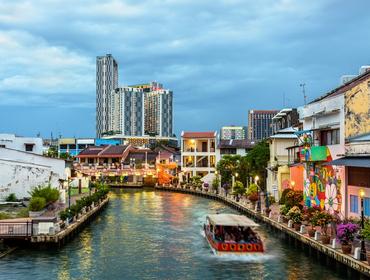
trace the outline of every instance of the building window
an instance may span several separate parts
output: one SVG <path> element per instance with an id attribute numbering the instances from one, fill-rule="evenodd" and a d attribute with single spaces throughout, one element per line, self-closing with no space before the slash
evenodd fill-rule
<path id="1" fill-rule="evenodd" d="M 350 195 L 350 212 L 354 213 L 358 213 L 358 196 L 352 195 Z"/>
<path id="2" fill-rule="evenodd" d="M 32 152 L 33 150 L 34 144 L 25 144 L 25 151 Z"/>
<path id="3" fill-rule="evenodd" d="M 321 131 L 321 145 L 332 145 L 339 144 L 340 142 L 340 131 L 339 129 L 335 129 L 333 130 L 329 130 Z"/>
<path id="4" fill-rule="evenodd" d="M 0 147 L 1 148 L 6 148 L 6 145 L 1 144 Z"/>
<path id="5" fill-rule="evenodd" d="M 365 196 L 363 203 L 364 201 L 364 215 L 366 216 L 370 216 L 370 198 L 366 197 Z"/>

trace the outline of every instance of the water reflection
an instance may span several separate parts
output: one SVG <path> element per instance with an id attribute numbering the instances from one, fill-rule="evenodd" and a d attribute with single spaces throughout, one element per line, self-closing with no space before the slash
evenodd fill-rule
<path id="1" fill-rule="evenodd" d="M 73 279 L 261 279 L 312 279 L 324 277 L 328 280 L 341 278 L 325 267 L 313 261 L 302 253 L 289 247 L 273 234 L 261 227 L 261 234 L 266 240 L 267 254 L 261 257 L 246 256 L 241 258 L 213 256 L 201 233 L 206 214 L 221 212 L 235 213 L 231 209 L 218 202 L 183 194 L 143 191 L 126 191 L 118 190 L 110 195 L 111 201 L 105 211 L 78 235 L 75 239 L 60 250 L 19 250 L 2 260 L 0 267 L 0 279 L 19 279 L 23 280 L 50 279 L 68 280 Z"/>

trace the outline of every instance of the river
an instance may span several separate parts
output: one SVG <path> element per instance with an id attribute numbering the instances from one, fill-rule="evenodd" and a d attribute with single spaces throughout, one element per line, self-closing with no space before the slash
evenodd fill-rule
<path id="1" fill-rule="evenodd" d="M 321 279 L 325 276 L 325 280 L 338 279 L 346 279 L 298 250 L 294 249 L 263 226 L 258 229 L 264 241 L 267 251 L 266 256 L 258 258 L 249 257 L 235 258 L 213 256 L 207 243 L 201 234 L 202 225 L 208 213 L 236 213 L 235 211 L 219 202 L 191 195 L 141 190 L 122 191 L 118 190 L 110 194 L 109 206 L 77 236 L 65 246 L 60 249 L 41 250 L 19 249 L 0 260 L 0 279 L 21 280 L 57 279 L 61 280 L 78 279 L 238 279 Z"/>

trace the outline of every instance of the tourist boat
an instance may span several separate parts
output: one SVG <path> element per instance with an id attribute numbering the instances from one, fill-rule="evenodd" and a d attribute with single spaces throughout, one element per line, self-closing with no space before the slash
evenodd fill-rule
<path id="1" fill-rule="evenodd" d="M 254 228 L 260 226 L 252 220 L 242 215 L 230 214 L 215 214 L 206 216 L 206 222 L 204 225 L 205 236 L 212 250 L 215 255 L 243 255 L 251 253 L 263 253 L 264 249 L 263 242 L 253 229 Z"/>

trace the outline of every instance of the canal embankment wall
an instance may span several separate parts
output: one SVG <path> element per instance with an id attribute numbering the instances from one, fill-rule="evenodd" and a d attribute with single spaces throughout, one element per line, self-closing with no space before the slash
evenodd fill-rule
<path id="1" fill-rule="evenodd" d="M 175 192 L 190 194 L 204 197 L 222 202 L 244 214 L 249 217 L 254 219 L 266 225 L 273 230 L 279 233 L 291 244 L 303 250 L 308 251 L 310 256 L 320 259 L 324 265 L 330 266 L 336 269 L 345 269 L 348 279 L 370 279 L 370 267 L 367 262 L 361 261 L 356 259 L 351 255 L 344 254 L 336 248 L 332 248 L 332 246 L 323 244 L 320 241 L 310 237 L 306 234 L 300 233 L 278 219 L 271 216 L 273 215 L 267 216 L 249 208 L 244 204 L 235 200 L 231 197 L 218 194 L 210 191 L 189 189 L 179 187 L 157 186 L 155 190 Z"/>

